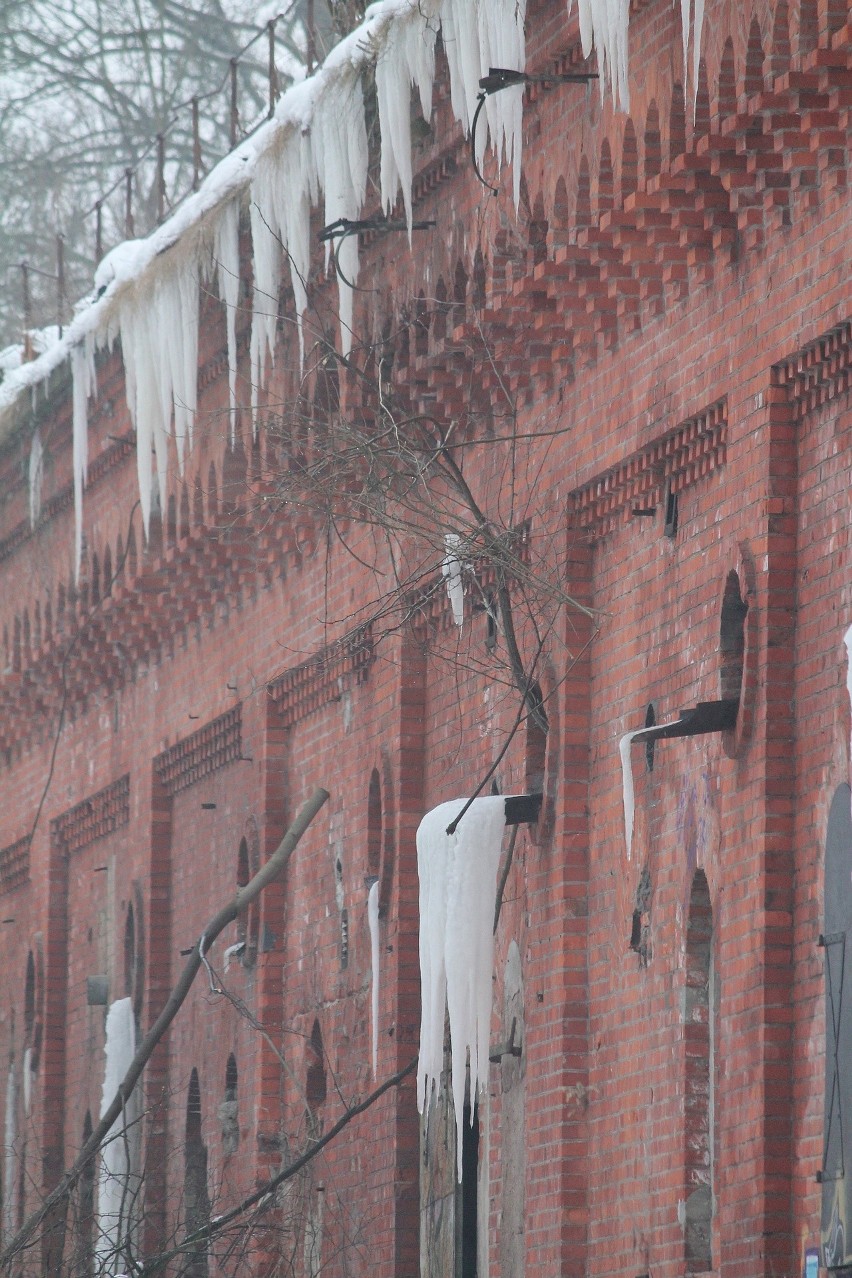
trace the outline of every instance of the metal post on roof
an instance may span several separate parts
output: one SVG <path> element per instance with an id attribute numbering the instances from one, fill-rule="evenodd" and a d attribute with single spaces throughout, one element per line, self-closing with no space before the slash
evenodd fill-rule
<path id="1" fill-rule="evenodd" d="M 133 169 L 129 167 L 125 169 L 125 237 L 129 239 L 134 238 L 134 224 L 132 204 L 133 194 Z"/>
<path id="2" fill-rule="evenodd" d="M 65 304 L 65 278 L 64 255 L 64 239 L 62 234 L 57 234 L 56 241 L 57 283 L 57 318 L 58 336 L 62 338 L 63 328 L 63 320 Z"/>
<path id="3" fill-rule="evenodd" d="M 103 231 L 102 220 L 102 201 L 98 200 L 95 205 L 95 266 L 99 264 L 103 255 L 102 235 Z"/>
<path id="4" fill-rule="evenodd" d="M 237 60 L 234 56 L 230 61 L 230 89 L 231 93 L 230 110 L 230 144 L 232 148 L 236 146 L 239 128 L 238 103 Z"/>
<path id="5" fill-rule="evenodd" d="M 32 320 L 31 313 L 31 304 L 29 278 L 29 265 L 27 261 L 20 262 L 22 289 L 23 317 L 23 358 L 25 362 L 31 360 L 33 353 L 30 332 Z"/>
<path id="6" fill-rule="evenodd" d="M 268 78 L 269 100 L 268 117 L 272 118 L 279 95 L 279 88 L 275 57 L 275 37 L 276 19 L 272 18 L 267 25 L 268 41 Z"/>
<path id="7" fill-rule="evenodd" d="M 161 132 L 156 135 L 157 150 L 156 173 L 157 207 L 158 222 L 162 222 L 165 214 L 165 134 Z"/>
<path id="8" fill-rule="evenodd" d="M 195 192 L 200 184 L 201 170 L 201 151 L 199 117 L 199 101 L 197 95 L 191 100 L 192 119 L 193 178 L 192 188 Z"/>

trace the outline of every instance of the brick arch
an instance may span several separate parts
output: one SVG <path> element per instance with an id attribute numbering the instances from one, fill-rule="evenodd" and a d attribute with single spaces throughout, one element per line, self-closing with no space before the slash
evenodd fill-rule
<path id="1" fill-rule="evenodd" d="M 102 578 L 102 594 L 106 596 L 110 595 L 112 591 L 113 579 L 112 556 L 111 546 L 107 540 L 104 548 Z"/>
<path id="2" fill-rule="evenodd" d="M 101 593 L 101 575 L 100 560 L 96 551 L 93 551 L 91 559 L 90 584 L 90 600 L 93 605 L 100 603 Z"/>
<path id="3" fill-rule="evenodd" d="M 817 48 L 819 37 L 819 28 L 818 5 L 817 0 L 800 0 L 797 49 L 800 60 Z"/>
<path id="4" fill-rule="evenodd" d="M 669 141 L 668 156 L 670 164 L 686 151 L 686 118 L 685 101 L 683 87 L 677 80 L 673 86 L 669 117 Z"/>
<path id="5" fill-rule="evenodd" d="M 778 0 L 774 14 L 772 36 L 770 49 L 769 72 L 773 78 L 782 74 L 790 68 L 791 48 L 788 0 Z"/>
<path id="6" fill-rule="evenodd" d="M 601 146 L 598 174 L 597 207 L 598 216 L 613 209 L 614 205 L 614 186 L 613 169 L 610 146 L 608 139 L 604 139 Z"/>
<path id="7" fill-rule="evenodd" d="M 577 200 L 575 216 L 575 225 L 578 229 L 591 226 L 591 199 L 590 192 L 591 188 L 590 171 L 587 157 L 583 155 L 580 161 L 577 184 Z"/>
<path id="8" fill-rule="evenodd" d="M 553 240 L 557 243 L 565 243 L 570 224 L 570 209 L 565 178 L 561 175 L 557 180 L 554 194 L 553 215 L 551 222 L 551 233 Z"/>
<path id="9" fill-rule="evenodd" d="M 763 87 L 764 65 L 764 51 L 763 40 L 760 25 L 757 18 L 753 17 L 750 27 L 747 46 L 744 86 L 744 91 L 747 96 L 751 96 L 761 91 Z"/>
<path id="10" fill-rule="evenodd" d="M 191 528 L 190 507 L 188 486 L 186 482 L 182 482 L 180 488 L 178 535 L 181 540 L 185 540 L 189 535 Z"/>
<path id="11" fill-rule="evenodd" d="M 540 190 L 534 203 L 532 215 L 528 228 L 529 242 L 533 263 L 537 264 L 546 260 L 547 254 L 547 240 L 549 228 L 549 223 L 545 215 L 544 200 Z"/>
<path id="12" fill-rule="evenodd" d="M 50 643 L 53 637 L 53 621 L 52 604 L 50 590 L 48 589 L 45 594 L 44 615 L 44 624 L 43 631 L 45 644 Z M 4 627 L 4 638 L 6 633 Z M 7 665 L 8 663 L 8 652 L 7 654 Z"/>
<path id="13" fill-rule="evenodd" d="M 456 262 L 453 278 L 453 301 L 457 306 L 463 310 L 467 302 L 468 276 L 461 256 Z"/>
<path id="14" fill-rule="evenodd" d="M 440 276 L 436 286 L 436 304 L 432 318 L 431 329 L 433 337 L 439 341 L 443 341 L 446 336 L 448 301 L 447 288 L 443 276 Z"/>
<path id="15" fill-rule="evenodd" d="M 22 668 L 22 628 L 20 615 L 16 615 L 13 624 L 12 657 L 12 669 L 14 673 L 20 673 Z"/>
<path id="16" fill-rule="evenodd" d="M 167 506 L 166 535 L 165 539 L 167 547 L 174 547 L 177 540 L 177 502 L 176 495 L 173 493 L 169 495 Z"/>
<path id="17" fill-rule="evenodd" d="M 429 320 L 428 305 L 422 292 L 417 298 L 415 303 L 414 314 L 415 339 L 414 344 L 416 355 L 424 356 L 428 354 Z"/>
<path id="18" fill-rule="evenodd" d="M 22 651 L 23 663 L 25 667 L 30 666 L 32 659 L 31 626 L 28 607 L 25 607 L 22 615 Z"/>
<path id="19" fill-rule="evenodd" d="M 40 602 L 37 598 L 34 603 L 33 616 L 33 625 L 32 642 L 33 648 L 36 652 L 41 648 L 42 642 L 42 625 L 41 606 Z"/>
<path id="20" fill-rule="evenodd" d="M 480 245 L 477 247 L 474 257 L 472 276 L 472 300 L 474 308 L 478 310 L 485 309 L 487 293 L 487 279 L 485 262 Z"/>
<path id="21" fill-rule="evenodd" d="M 131 581 L 136 577 L 138 569 L 138 557 L 135 528 L 131 526 L 128 537 L 126 556 L 126 561 L 128 576 Z"/>
<path id="22" fill-rule="evenodd" d="M 207 1183 L 208 1152 L 203 1140 L 201 1091 L 197 1069 L 193 1068 L 188 1089 L 186 1112 L 184 1158 L 184 1225 L 187 1233 L 193 1233 L 209 1224 L 211 1208 Z M 207 1241 L 203 1238 L 192 1251 L 187 1253 L 182 1271 L 188 1278 L 207 1278 L 209 1270 Z"/>
<path id="23" fill-rule="evenodd" d="M 644 176 L 646 181 L 660 174 L 662 161 L 662 154 L 659 112 L 656 102 L 653 98 L 648 107 L 645 124 L 643 148 L 644 148 Z"/>
<path id="24" fill-rule="evenodd" d="M 622 143 L 620 186 L 620 197 L 622 205 L 629 196 L 638 190 L 638 147 L 636 133 L 632 120 L 628 118 L 626 122 Z"/>
<path id="25" fill-rule="evenodd" d="M 192 524 L 195 529 L 200 529 L 204 524 L 204 500 L 200 475 L 196 474 L 193 485 L 192 518 Z"/>
<path id="26" fill-rule="evenodd" d="M 697 138 L 709 134 L 711 123 L 709 85 L 706 61 L 702 58 L 699 62 L 696 90 L 693 131 L 694 137 Z"/>
<path id="27" fill-rule="evenodd" d="M 734 48 L 731 36 L 726 39 L 721 60 L 717 88 L 717 119 L 720 123 L 735 113 L 737 104 L 736 97 L 736 68 Z"/>
<path id="28" fill-rule="evenodd" d="M 207 480 L 207 522 L 209 526 L 215 526 L 218 519 L 219 511 L 217 476 L 215 462 L 211 461 L 209 466 Z"/>

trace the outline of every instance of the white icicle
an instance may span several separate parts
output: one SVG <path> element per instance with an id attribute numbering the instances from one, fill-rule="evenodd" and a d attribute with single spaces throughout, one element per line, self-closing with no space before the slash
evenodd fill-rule
<path id="1" fill-rule="evenodd" d="M 614 108 L 629 112 L 628 54 L 629 11 L 630 0 L 579 0 L 580 33 L 584 57 L 588 58 L 593 50 L 597 50 L 602 95 L 608 83 L 611 88 Z M 569 0 L 569 12 L 573 1 Z"/>
<path id="2" fill-rule="evenodd" d="M 446 534 L 444 539 L 446 551 L 442 564 L 442 573 L 446 581 L 448 595 L 456 626 L 461 630 L 464 620 L 464 603 L 463 564 L 458 552 L 462 539 L 458 534 Z"/>
<path id="3" fill-rule="evenodd" d="M 29 515 L 31 528 L 35 528 L 41 514 L 44 464 L 44 452 L 40 433 L 37 427 L 32 438 L 29 461 L 28 476 Z"/>
<path id="4" fill-rule="evenodd" d="M 138 1139 L 136 1127 L 131 1125 L 138 1105 L 131 1106 L 134 1096 L 125 1101 L 125 1111 L 111 1127 L 101 1151 L 98 1181 L 96 1254 L 103 1265 L 115 1263 L 118 1251 L 127 1239 L 135 1212 L 138 1185 L 134 1183 L 133 1150 Z M 102 1117 L 113 1099 L 133 1059 L 135 1048 L 135 1025 L 131 998 L 123 998 L 112 1003 L 106 1016 L 105 1071 L 100 1111 Z"/>
<path id="5" fill-rule="evenodd" d="M 695 0 L 693 35 L 693 120 L 694 122 L 697 103 L 697 97 L 699 78 L 699 69 L 701 54 L 701 47 L 703 31 L 705 6 L 705 0 Z"/>
<path id="6" fill-rule="evenodd" d="M 631 857 L 635 810 L 634 799 L 634 785 L 630 750 L 634 741 L 646 738 L 649 734 L 670 723 L 677 723 L 677 718 L 658 724 L 650 725 L 629 732 L 620 738 L 619 747 L 622 771 L 624 819 L 627 861 L 630 861 Z"/>
<path id="7" fill-rule="evenodd" d="M 324 221 L 327 226 L 341 219 L 357 220 L 366 195 L 368 151 L 361 80 L 357 74 L 339 74 L 331 78 L 316 108 L 311 135 L 315 168 L 324 194 Z M 338 289 L 342 355 L 348 356 L 352 346 L 353 287 L 357 282 L 359 267 L 358 239 L 355 234 L 335 240 L 335 252 L 338 268 Z M 326 260 L 328 264 L 329 247 L 326 243 Z"/>
<path id="8" fill-rule="evenodd" d="M 373 1079 L 377 1078 L 378 1070 L 379 1004 L 380 980 L 380 945 L 379 912 L 380 885 L 377 879 L 370 887 L 367 907 L 368 921 L 371 943 L 371 1021 L 372 1063 Z"/>
<path id="9" fill-rule="evenodd" d="M 26 1117 L 30 1116 L 32 1097 L 32 1084 L 33 1080 L 32 1071 L 32 1048 L 28 1045 L 24 1051 L 22 1064 L 24 1113 Z"/>
<path id="10" fill-rule="evenodd" d="M 13 1062 L 8 1069 L 5 1105 L 3 1167 L 3 1181 L 4 1191 L 2 1207 L 2 1222 L 4 1238 L 8 1239 L 14 1233 L 17 1216 L 17 1184 L 18 1178 L 16 1174 L 17 1156 L 17 1084 Z"/>
<path id="11" fill-rule="evenodd" d="M 631 858 L 632 842 L 634 823 L 634 789 L 631 756 L 631 748 L 633 740 L 637 735 L 637 731 L 632 731 L 622 736 L 619 743 L 619 749 L 621 762 L 626 853 L 628 862 Z"/>
<path id="12" fill-rule="evenodd" d="M 492 993 L 493 927 L 497 877 L 505 820 L 505 799 L 501 795 L 476 798 L 451 836 L 445 830 L 464 806 L 464 799 L 442 804 L 425 815 L 417 831 L 418 870 L 420 887 L 421 1038 L 418 1068 L 418 1106 L 421 1113 L 430 1106 L 443 1069 L 444 997 L 450 1021 L 452 1091 L 456 1118 L 458 1180 L 462 1178 L 462 1126 L 468 1064 L 471 1100 L 487 1087 Z"/>
<path id="13" fill-rule="evenodd" d="M 433 5 L 423 4 L 389 25 L 385 41 L 378 54 L 375 70 L 381 145 L 381 194 L 384 210 L 389 213 L 396 199 L 397 190 L 401 188 L 410 237 L 412 220 L 411 188 L 412 176 L 410 121 L 410 97 L 412 84 L 418 88 L 423 119 L 430 120 L 434 74 L 434 52 L 437 29 Z"/>
<path id="14" fill-rule="evenodd" d="M 444 0 L 441 16 L 443 41 L 450 72 L 451 101 L 454 112 L 467 135 L 476 111 L 480 80 L 494 66 L 521 71 L 525 70 L 525 44 L 524 27 L 527 0 Z M 485 104 L 486 129 L 481 122 L 476 130 L 476 163 L 481 167 L 488 135 L 490 134 L 499 165 L 503 158 L 513 164 L 513 190 L 516 209 L 519 201 L 521 165 L 523 88 L 518 86 L 487 96 Z"/>
<path id="15" fill-rule="evenodd" d="M 228 363 L 230 433 L 231 448 L 234 447 L 236 435 L 236 317 L 239 301 L 239 201 L 231 200 L 225 204 L 216 222 L 214 234 L 214 255 L 216 260 L 219 295 L 226 309 L 226 320 Z"/>

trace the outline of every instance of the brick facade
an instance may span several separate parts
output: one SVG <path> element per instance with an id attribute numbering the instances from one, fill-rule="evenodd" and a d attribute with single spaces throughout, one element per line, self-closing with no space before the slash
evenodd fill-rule
<path id="1" fill-rule="evenodd" d="M 15 1148 L 1 1160 L 4 1239 L 54 1184 L 100 1111 L 106 1000 L 131 996 L 140 1033 L 152 1026 L 207 920 L 271 854 L 304 799 L 320 784 L 331 796 L 278 883 L 214 945 L 209 958 L 228 998 L 202 973 L 144 1076 L 142 1253 L 152 1253 L 252 1191 L 417 1052 L 419 1001 L 415 828 L 426 809 L 474 789 L 491 767 L 502 794 L 544 788 L 539 823 L 519 827 L 496 935 L 490 1082 L 478 1108 L 478 1276 L 795 1278 L 820 1242 L 826 1105 L 825 848 L 832 797 L 849 778 L 850 718 L 842 640 L 852 620 L 849 476 L 852 465 L 852 205 L 848 190 L 852 57 L 850 15 L 840 0 L 715 0 L 708 5 L 695 100 L 684 89 L 679 9 L 661 0 L 634 0 L 631 19 L 631 114 L 616 113 L 594 85 L 531 86 L 526 92 L 520 211 L 489 154 L 481 186 L 452 113 L 440 49 L 432 126 L 415 148 L 414 217 L 437 224 L 413 238 L 365 236 L 350 363 L 329 361 L 338 287 L 318 270 L 312 277 L 304 375 L 287 292 L 281 298 L 276 356 L 252 435 L 247 318 L 238 313 L 238 432 L 230 446 L 224 309 L 212 295 L 202 302 L 198 419 L 192 448 L 144 542 L 120 352 L 102 355 L 91 421 L 82 572 L 74 578 L 70 388 L 61 379 L 6 420 L 0 440 L 0 965 L 0 1054 L 9 1078 Z M 454 1187 L 454 1127 L 441 1109 L 422 1133 L 411 1075 L 356 1120 L 239 1234 L 211 1245 L 209 1272 L 411 1278 L 452 1274 L 468 1200 Z M 364 517 L 359 465 L 312 504 L 281 500 L 303 468 L 315 475 L 380 418 L 380 397 L 403 433 L 438 426 L 486 518 L 506 536 L 467 576 L 465 626 L 455 627 L 441 572 L 443 535 L 415 505 L 386 532 Z M 636 828 L 627 858 L 618 741 L 628 731 L 730 695 L 740 697 L 734 729 L 632 746 Z M 527 64 L 536 73 L 580 66 L 578 19 L 554 0 L 529 0 Z M 506 575 L 522 659 L 541 691 L 547 742 L 524 711 L 493 600 Z M 25 1272 L 85 1272 L 90 1221 L 78 1192 L 61 1270 L 49 1236 Z M 380 879 L 379 1071 L 372 1079 L 367 882 Z M 43 512 L 31 530 L 23 473 L 36 420 L 46 453 Z M 249 294 L 248 218 L 243 219 L 243 292 Z M 453 507 L 431 472 L 437 512 Z"/>

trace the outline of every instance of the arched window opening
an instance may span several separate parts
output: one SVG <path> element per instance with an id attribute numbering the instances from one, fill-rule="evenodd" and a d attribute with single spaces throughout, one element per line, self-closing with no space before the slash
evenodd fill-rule
<path id="1" fill-rule="evenodd" d="M 25 982 L 24 1019 L 25 1042 L 29 1047 L 31 1043 L 35 1024 L 36 1002 L 36 996 L 35 963 L 32 951 L 30 951 L 27 958 Z"/>
<path id="2" fill-rule="evenodd" d="M 730 36 L 726 40 L 723 50 L 719 73 L 717 103 L 718 101 L 718 124 L 736 112 L 736 83 L 735 60 L 733 42 Z"/>
<path id="3" fill-rule="evenodd" d="M 741 695 L 743 676 L 745 645 L 745 622 L 749 606 L 742 596 L 740 580 L 737 572 L 732 570 L 728 573 L 723 597 L 720 624 L 720 691 L 722 699 L 738 699 Z"/>
<path id="4" fill-rule="evenodd" d="M 626 199 L 638 189 L 638 149 L 635 129 L 632 121 L 628 119 L 625 128 L 622 149 L 621 182 L 621 200 L 623 204 Z"/>
<path id="5" fill-rule="evenodd" d="M 687 1274 L 704 1273 L 712 1268 L 713 1161 L 714 1156 L 711 1120 L 713 1109 L 713 1037 L 712 956 L 713 938 L 712 911 L 708 883 L 703 871 L 698 869 L 693 878 L 688 915 L 686 943 L 686 982 L 684 1006 L 684 1142 L 685 1259 Z"/>
<path id="6" fill-rule="evenodd" d="M 539 794 L 543 792 L 544 786 L 548 730 L 549 726 L 541 689 L 538 683 L 533 683 L 529 689 L 526 731 L 525 787 L 527 793 Z"/>
<path id="7" fill-rule="evenodd" d="M 202 1138 L 202 1117 L 200 1088 L 197 1070 L 192 1069 L 187 1101 L 185 1143 L 184 1194 L 185 1227 L 188 1234 L 204 1228 L 210 1222 L 210 1203 L 207 1185 L 207 1150 Z M 182 1272 L 185 1278 L 208 1278 L 208 1242 L 203 1238 L 186 1256 L 185 1266 Z"/>
<path id="8" fill-rule="evenodd" d="M 602 142 L 600 157 L 598 183 L 598 215 L 612 210 L 614 206 L 613 168 L 609 143 L 606 139 Z"/>
<path id="9" fill-rule="evenodd" d="M 694 137 L 698 138 L 710 133 L 710 102 L 706 63 L 702 57 L 699 62 L 694 115 Z"/>
<path id="10" fill-rule="evenodd" d="M 382 821 L 382 807 L 381 784 L 378 769 L 374 768 L 370 777 L 368 801 L 367 867 L 368 875 L 378 877 L 380 873 L 381 861 Z"/>
<path id="11" fill-rule="evenodd" d="M 248 847 L 247 841 L 244 836 L 240 841 L 238 852 L 236 883 L 238 888 L 246 886 L 250 880 L 250 873 Z M 242 908 L 238 914 L 236 922 L 238 943 L 246 944 L 248 935 L 248 908 Z"/>
<path id="12" fill-rule="evenodd" d="M 472 297 L 474 308 L 481 311 L 486 305 L 487 282 L 485 262 L 481 249 L 477 247 L 474 259 L 472 281 Z"/>
<path id="13" fill-rule="evenodd" d="M 135 980 L 136 946 L 135 922 L 132 904 L 128 906 L 125 922 L 124 943 L 124 992 L 127 997 L 133 997 Z"/>
<path id="14" fill-rule="evenodd" d="M 659 113 L 656 102 L 652 100 L 649 106 L 646 121 L 644 139 L 644 150 L 645 154 L 644 167 L 646 180 L 659 175 L 661 170 L 662 155 Z"/>
<path id="15" fill-rule="evenodd" d="M 538 192 L 528 230 L 530 247 L 533 263 L 538 264 L 544 262 L 547 256 L 547 241 L 549 229 L 549 224 L 545 213 L 542 193 Z"/>
<path id="16" fill-rule="evenodd" d="M 448 304 L 446 286 L 442 277 L 440 277 L 436 287 L 436 304 L 432 322 L 432 332 L 435 339 L 442 342 L 446 336 Z"/>
<path id="17" fill-rule="evenodd" d="M 589 166 L 587 158 L 583 156 L 580 162 L 577 185 L 577 201 L 575 219 L 575 224 L 578 229 L 591 226 L 591 186 Z"/>
<path id="18" fill-rule="evenodd" d="M 102 582 L 102 591 L 104 596 L 108 596 L 112 593 L 113 577 L 111 547 L 107 544 L 104 551 Z"/>
<path id="19" fill-rule="evenodd" d="M 313 1122 L 318 1123 L 318 1111 L 326 1099 L 327 1089 L 323 1041 L 319 1021 L 315 1019 L 307 1048 L 307 1061 L 305 1094 Z"/>
<path id="20" fill-rule="evenodd" d="M 224 1098 L 219 1107 L 219 1111 L 222 1133 L 223 1154 L 227 1157 L 236 1152 L 239 1142 L 238 1093 L 238 1073 L 236 1060 L 234 1054 L 230 1053 L 226 1064 Z"/>
<path id="21" fill-rule="evenodd" d="M 755 17 L 750 26 L 747 50 L 744 89 L 748 97 L 760 92 L 763 87 L 763 76 L 764 54 L 760 25 Z"/>
<path id="22" fill-rule="evenodd" d="M 672 163 L 676 158 L 684 153 L 686 148 L 686 115 L 684 94 L 682 85 L 677 82 L 673 85 L 670 115 L 669 144 L 669 162 Z"/>

